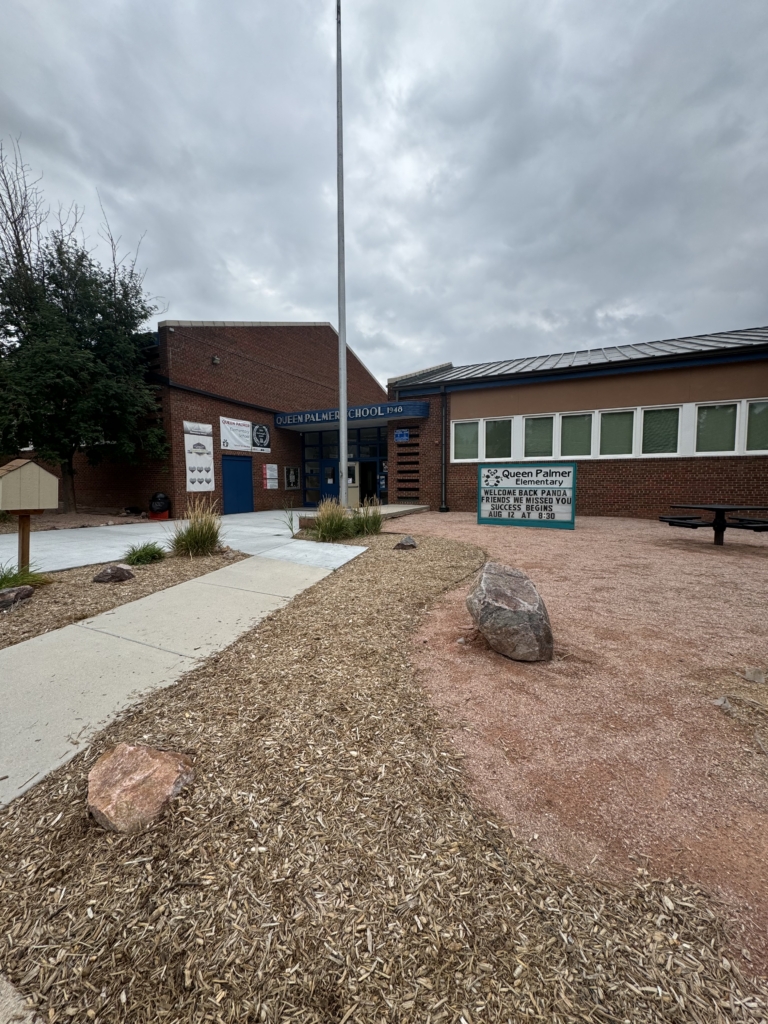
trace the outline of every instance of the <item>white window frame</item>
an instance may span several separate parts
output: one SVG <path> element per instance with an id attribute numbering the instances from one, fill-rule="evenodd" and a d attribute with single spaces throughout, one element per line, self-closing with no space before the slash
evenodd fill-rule
<path id="1" fill-rule="evenodd" d="M 695 403 L 694 422 L 694 441 L 693 454 L 697 457 L 733 456 L 744 454 L 745 442 L 745 428 L 742 422 L 744 418 L 743 413 L 744 400 L 719 400 Z M 698 409 L 721 406 L 725 405 L 736 405 L 736 418 L 733 449 L 713 451 L 697 451 L 698 429 Z"/>
<path id="2" fill-rule="evenodd" d="M 450 447 L 450 459 L 452 463 L 463 464 L 474 464 L 482 461 L 482 457 L 484 449 L 484 418 L 472 417 L 470 418 L 460 419 L 451 421 Z M 455 424 L 478 423 L 478 457 L 473 459 L 457 459 L 455 456 Z"/>
<path id="3" fill-rule="evenodd" d="M 596 410 L 598 417 L 598 427 L 597 448 L 594 457 L 603 460 L 612 460 L 634 458 L 638 457 L 638 417 L 638 407 L 617 407 L 619 408 L 602 409 Z M 632 441 L 632 450 L 630 453 L 610 454 L 602 454 L 600 450 L 601 442 L 601 437 L 602 415 L 607 414 L 620 413 L 623 412 L 633 412 Z"/>
<path id="4" fill-rule="evenodd" d="M 744 400 L 743 435 L 740 440 L 743 442 L 743 454 L 751 456 L 755 455 L 768 454 L 768 448 L 764 449 L 747 449 L 746 444 L 747 440 L 748 422 L 748 411 L 751 404 L 763 403 L 768 402 L 768 398 L 754 398 Z"/>
<path id="5" fill-rule="evenodd" d="M 599 410 L 588 410 L 572 411 L 568 410 L 557 414 L 556 437 L 556 449 L 558 453 L 558 458 L 569 460 L 582 460 L 594 458 L 595 446 L 595 425 L 597 420 L 599 420 Z M 584 416 L 588 414 L 591 418 L 591 432 L 590 455 L 561 455 L 562 443 L 562 418 L 572 416 Z"/>
<path id="6" fill-rule="evenodd" d="M 747 450 L 748 407 L 751 403 L 768 402 L 768 398 L 757 397 L 745 399 L 723 399 L 701 402 L 666 403 L 646 406 L 588 409 L 481 417 L 469 417 L 451 420 L 450 441 L 450 462 L 458 465 L 490 462 L 494 463 L 575 460 L 655 459 L 757 455 L 768 455 L 768 449 Z M 707 452 L 696 452 L 698 409 L 721 405 L 736 405 L 736 423 L 735 448 L 729 451 Z M 676 452 L 642 453 L 642 439 L 645 413 L 649 411 L 678 408 L 678 432 Z M 604 455 L 600 453 L 602 414 L 632 412 L 634 416 L 633 425 L 633 450 L 629 453 Z M 574 415 L 592 415 L 591 455 L 563 456 L 561 452 L 562 417 Z M 525 456 L 525 420 L 550 417 L 553 421 L 553 454 L 549 456 Z M 486 422 L 510 421 L 511 425 L 511 456 L 488 458 L 485 452 L 485 428 Z M 455 454 L 455 424 L 476 423 L 478 427 L 478 456 L 472 459 L 456 459 Z"/>
<path id="7" fill-rule="evenodd" d="M 682 444 L 682 431 L 683 409 L 682 403 L 673 403 L 669 404 L 639 407 L 638 410 L 640 414 L 637 418 L 639 422 L 637 443 L 638 457 L 645 458 L 675 458 L 680 457 Z M 666 410 L 669 409 L 678 409 L 678 421 L 677 442 L 675 452 L 651 453 L 644 453 L 642 449 L 645 412 L 652 411 Z"/>
<path id="8" fill-rule="evenodd" d="M 536 414 L 522 414 L 523 425 L 522 428 L 522 460 L 534 462 L 541 461 L 554 461 L 559 459 L 559 439 L 558 426 L 559 414 L 555 413 L 538 413 Z M 553 423 L 552 450 L 552 456 L 525 456 L 525 422 L 529 419 L 552 419 Z"/>
<path id="9" fill-rule="evenodd" d="M 481 425 L 482 440 L 478 439 L 478 448 L 482 453 L 482 458 L 477 461 L 492 462 L 508 462 L 513 461 L 515 448 L 514 425 L 514 416 L 492 416 L 481 419 Z M 485 425 L 489 422 L 500 422 L 505 421 L 510 422 L 510 455 L 505 457 L 493 457 L 487 456 L 485 450 L 486 440 Z"/>

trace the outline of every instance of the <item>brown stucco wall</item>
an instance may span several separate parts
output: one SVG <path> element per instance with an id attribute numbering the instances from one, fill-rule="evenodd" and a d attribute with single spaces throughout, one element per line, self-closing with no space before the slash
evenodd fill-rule
<path id="1" fill-rule="evenodd" d="M 768 359 L 744 363 L 615 375 L 591 378 L 453 392 L 451 396 L 451 414 L 453 419 L 601 409 L 768 397 Z"/>

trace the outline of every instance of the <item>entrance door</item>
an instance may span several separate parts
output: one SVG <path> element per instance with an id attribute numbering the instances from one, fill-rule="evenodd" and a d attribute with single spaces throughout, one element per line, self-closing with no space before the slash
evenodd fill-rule
<path id="1" fill-rule="evenodd" d="M 320 499 L 333 498 L 338 499 L 339 495 L 338 466 L 338 460 L 320 460 Z"/>
<path id="2" fill-rule="evenodd" d="M 360 471 L 360 502 L 377 497 L 377 472 L 378 462 L 373 461 L 362 461 L 359 463 Z"/>
<path id="3" fill-rule="evenodd" d="M 223 502 L 223 514 L 232 514 L 254 511 L 253 477 L 252 458 L 248 456 L 225 455 L 222 458 Z"/>

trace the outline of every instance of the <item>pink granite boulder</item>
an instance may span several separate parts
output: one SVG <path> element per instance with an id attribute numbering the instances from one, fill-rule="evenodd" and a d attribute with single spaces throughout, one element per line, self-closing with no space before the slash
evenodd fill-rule
<path id="1" fill-rule="evenodd" d="M 102 827 L 119 832 L 136 832 L 160 818 L 171 802 L 194 779 L 193 761 L 185 754 L 160 750 L 146 746 L 120 743 L 99 758 L 89 773 L 87 804 L 88 811 Z"/>

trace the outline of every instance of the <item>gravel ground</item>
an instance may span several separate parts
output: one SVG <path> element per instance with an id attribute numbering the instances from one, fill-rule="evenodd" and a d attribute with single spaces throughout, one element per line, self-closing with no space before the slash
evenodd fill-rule
<path id="1" fill-rule="evenodd" d="M 574 532 L 477 526 L 471 514 L 429 515 L 413 523 L 419 534 L 441 534 L 483 546 L 493 558 L 526 570 L 538 585 L 551 615 L 558 657 L 550 664 L 531 665 L 513 662 L 493 652 L 474 631 L 465 604 L 469 583 L 445 597 L 427 618 L 414 646 L 420 680 L 427 686 L 460 751 L 466 754 L 474 793 L 542 851 L 576 869 L 619 879 L 645 865 L 654 875 L 683 877 L 718 894 L 737 917 L 738 946 L 746 948 L 755 968 L 768 973 L 768 685 L 745 682 L 737 673 L 747 666 L 768 667 L 768 617 L 766 613 L 767 537 L 726 532 L 725 546 L 717 549 L 708 535 L 638 520 L 582 518 Z M 712 702 L 727 694 L 733 710 L 726 714 Z"/>
<path id="2" fill-rule="evenodd" d="M 103 566 L 95 565 L 45 574 L 52 580 L 52 584 L 36 588 L 33 598 L 12 610 L 0 613 L 0 650 L 51 630 L 57 629 L 210 572 L 247 557 L 237 551 L 192 559 L 168 557 L 162 561 L 143 566 L 131 567 L 136 578 L 118 583 L 94 583 L 93 578 Z"/>
<path id="3" fill-rule="evenodd" d="M 111 523 L 115 525 L 123 525 L 141 522 L 149 522 L 147 518 L 100 510 L 95 512 L 82 512 L 65 514 L 54 511 L 44 512 L 40 515 L 30 516 L 30 524 L 32 532 L 58 529 L 70 529 L 82 527 L 103 526 Z M 14 516 L 0 518 L 0 534 L 18 533 L 18 519 Z"/>
<path id="4" fill-rule="evenodd" d="M 0 812 L 0 965 L 50 1022 L 246 1022 L 475 1024 L 500 1021 L 764 1021 L 767 992 L 732 963 L 721 924 L 707 898 L 693 888 L 640 875 L 619 885 L 576 876 L 527 847 L 467 794 L 462 767 L 409 664 L 408 647 L 428 602 L 474 573 L 484 559 L 477 547 L 426 537 L 416 551 L 394 552 L 391 535 L 370 539 L 369 550 L 265 620 L 235 644 L 101 733 L 92 748 Z M 148 742 L 188 752 L 196 759 L 196 782 L 161 823 L 140 835 L 120 836 L 99 830 L 84 814 L 85 776 L 96 756 L 117 740 Z"/>

